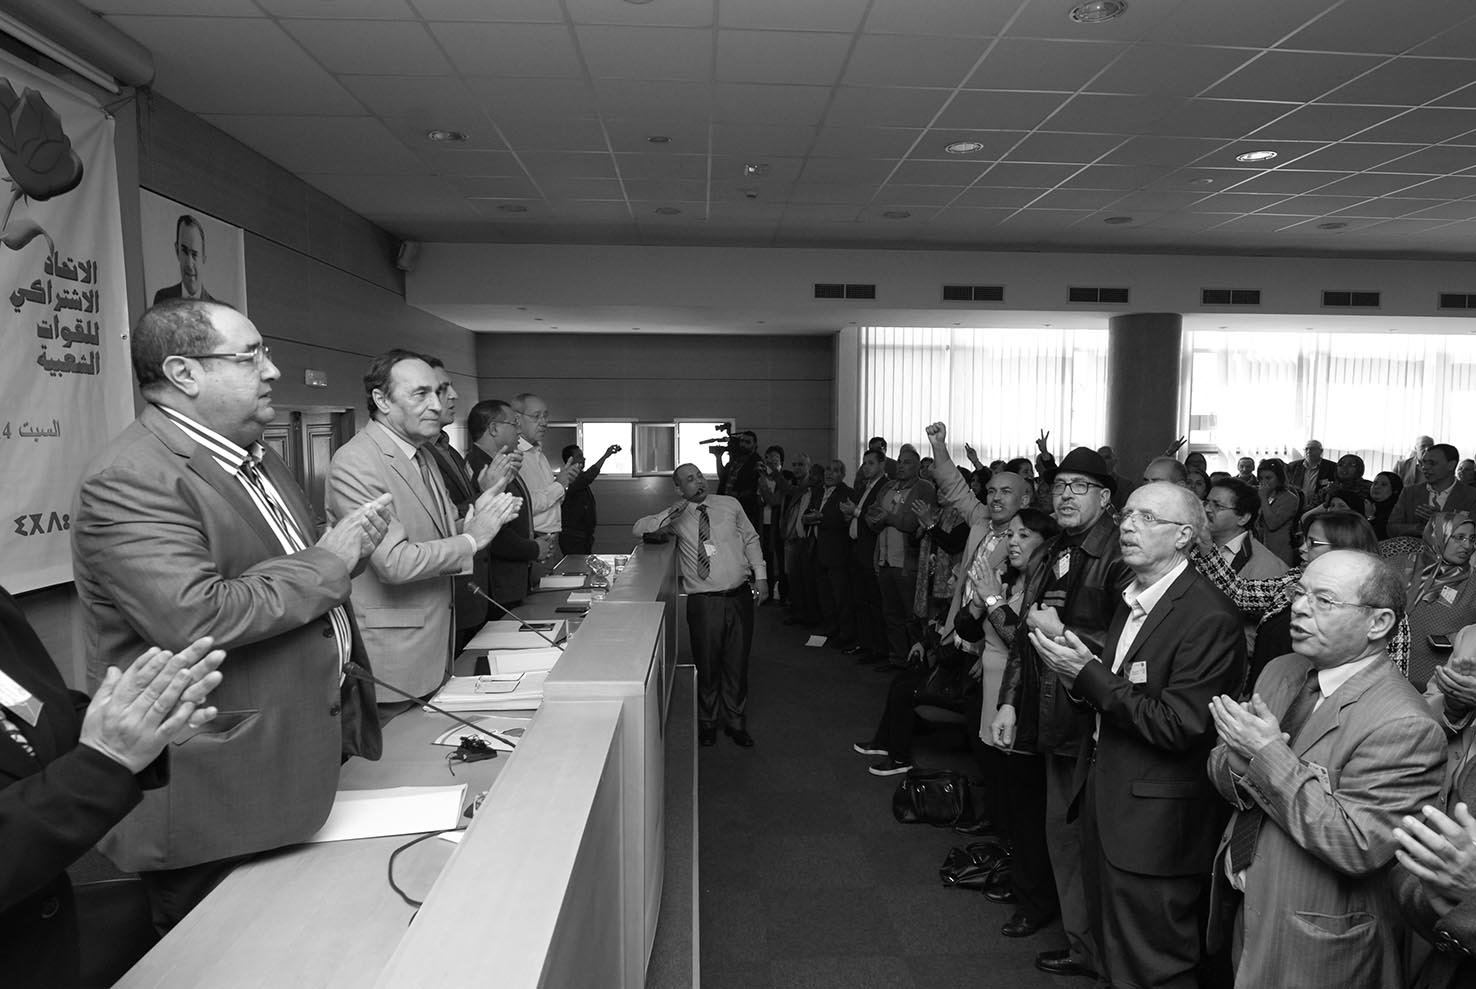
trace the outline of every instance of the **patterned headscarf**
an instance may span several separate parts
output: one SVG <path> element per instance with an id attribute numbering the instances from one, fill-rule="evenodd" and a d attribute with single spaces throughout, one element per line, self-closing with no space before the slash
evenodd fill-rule
<path id="1" fill-rule="evenodd" d="M 1435 513 L 1424 528 L 1420 550 L 1412 558 L 1407 603 L 1410 608 L 1421 602 L 1429 603 L 1435 601 L 1445 587 L 1460 587 L 1470 574 L 1470 563 L 1454 564 L 1446 561 L 1444 555 L 1451 540 L 1461 526 L 1475 522 L 1467 511 Z"/>

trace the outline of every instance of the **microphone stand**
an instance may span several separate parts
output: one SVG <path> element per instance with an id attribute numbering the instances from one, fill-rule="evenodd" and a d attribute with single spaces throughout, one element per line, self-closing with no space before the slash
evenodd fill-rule
<path id="1" fill-rule="evenodd" d="M 466 588 L 493 605 L 504 614 L 518 622 L 521 630 L 530 630 L 546 641 L 551 646 L 562 651 L 566 645 L 556 641 L 489 596 L 473 579 L 467 579 L 465 584 Z"/>
<path id="2" fill-rule="evenodd" d="M 376 677 L 365 668 L 353 662 L 348 662 L 343 665 L 344 673 L 357 679 L 368 681 L 408 700 L 419 706 L 427 708 L 479 733 L 497 738 L 505 744 L 510 744 L 516 746 L 514 742 L 502 736 L 499 732 L 477 724 L 428 701 L 410 694 L 395 686 Z M 496 749 L 491 749 L 493 758 L 497 755 Z"/>

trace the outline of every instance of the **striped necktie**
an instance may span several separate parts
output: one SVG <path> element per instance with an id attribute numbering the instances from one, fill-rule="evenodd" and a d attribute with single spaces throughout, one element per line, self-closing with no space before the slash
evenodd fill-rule
<path id="1" fill-rule="evenodd" d="M 263 479 L 263 465 L 259 458 L 248 454 L 240 469 L 242 475 L 260 497 L 283 532 L 296 539 L 299 545 L 283 547 L 292 553 L 307 548 L 309 544 L 300 526 L 287 510 L 265 485 Z"/>
<path id="2" fill-rule="evenodd" d="M 431 456 L 423 446 L 416 450 L 415 459 L 418 465 L 423 481 L 431 496 L 436 507 L 438 528 L 445 532 L 449 530 L 449 519 L 446 503 L 434 467 L 431 463 Z"/>
<path id="3" fill-rule="evenodd" d="M 1265 818 L 1265 812 L 1258 803 L 1249 809 L 1240 812 L 1233 827 L 1229 847 L 1231 869 L 1236 872 L 1244 871 L 1253 860 L 1260 828 Z M 1317 670 L 1313 668 L 1309 670 L 1303 687 L 1293 700 L 1280 724 L 1281 731 L 1288 735 L 1293 744 L 1298 734 L 1315 707 L 1320 691 Z"/>
<path id="4" fill-rule="evenodd" d="M 704 579 L 710 577 L 711 571 L 711 562 L 707 551 L 707 547 L 711 539 L 711 529 L 707 506 L 698 504 L 698 538 L 697 567 L 699 576 Z"/>

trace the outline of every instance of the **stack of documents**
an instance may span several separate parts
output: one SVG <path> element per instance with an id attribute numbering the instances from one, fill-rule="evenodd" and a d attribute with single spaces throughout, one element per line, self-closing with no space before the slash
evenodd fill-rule
<path id="1" fill-rule="evenodd" d="M 464 647 L 469 650 L 546 649 L 566 636 L 566 623 L 562 621 L 535 621 L 524 623 L 508 620 L 487 623 Z"/>
<path id="2" fill-rule="evenodd" d="M 466 785 L 435 787 L 397 787 L 382 789 L 339 791 L 327 820 L 319 831 L 306 841 L 312 843 L 429 832 L 459 828 L 464 823 L 461 814 L 466 795 Z"/>
<path id="3" fill-rule="evenodd" d="M 550 671 L 563 654 L 562 650 L 554 648 L 522 649 L 488 651 L 487 657 L 490 674 L 510 674 L 536 672 L 543 673 Z"/>
<path id="4" fill-rule="evenodd" d="M 587 579 L 587 575 L 573 575 L 547 574 L 539 580 L 537 589 L 541 591 L 558 590 L 566 590 L 585 587 Z"/>
<path id="5" fill-rule="evenodd" d="M 431 703 L 453 712 L 477 711 L 524 710 L 537 709 L 541 704 L 547 671 L 534 671 L 523 673 L 499 673 L 483 676 L 452 677 L 432 699 Z"/>

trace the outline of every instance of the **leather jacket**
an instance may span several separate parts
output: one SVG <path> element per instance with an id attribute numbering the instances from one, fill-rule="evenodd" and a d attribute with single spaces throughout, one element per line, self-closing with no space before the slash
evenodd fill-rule
<path id="1" fill-rule="evenodd" d="M 1009 654 L 1000 689 L 999 704 L 1012 704 L 1017 713 L 1017 736 L 1027 741 L 1033 734 L 1035 751 L 1070 756 L 1077 754 L 1082 738 L 1091 733 L 1092 712 L 1072 701 L 1059 677 L 1038 657 L 1022 627 Z M 1133 573 L 1122 560 L 1115 525 L 1106 511 L 1094 523 L 1081 543 L 1070 573 L 1065 603 L 1059 614 L 1064 625 L 1079 636 L 1095 654 L 1100 655 L 1112 617 L 1122 601 L 1121 593 L 1132 581 Z M 1039 601 L 1050 574 L 1051 564 L 1039 567 L 1025 591 L 1024 605 L 1027 609 Z M 1053 561 L 1061 540 L 1059 535 L 1045 551 L 1045 560 Z M 1035 689 L 1026 690 L 1027 682 Z M 1029 703 L 1032 694 L 1036 703 Z"/>

